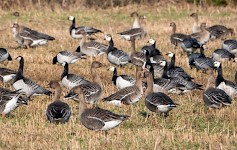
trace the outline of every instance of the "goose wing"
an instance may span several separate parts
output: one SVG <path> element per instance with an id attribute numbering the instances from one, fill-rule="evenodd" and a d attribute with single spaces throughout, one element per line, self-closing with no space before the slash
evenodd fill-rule
<path id="1" fill-rule="evenodd" d="M 156 106 L 161 105 L 173 105 L 173 107 L 176 107 L 175 103 L 174 103 L 170 97 L 163 93 L 159 92 L 150 94 L 146 97 L 146 101 L 147 101 L 151 104 Z"/>
<path id="2" fill-rule="evenodd" d="M 25 31 L 25 33 L 27 33 L 27 35 L 31 35 L 39 39 L 54 40 L 55 40 L 55 38 L 46 34 L 33 30 L 27 27 L 23 27 L 23 31 L 24 31 L 23 33 L 22 31 L 23 35 Z"/>
<path id="3" fill-rule="evenodd" d="M 96 50 L 100 52 L 106 52 L 108 47 L 107 45 L 94 41 L 90 41 L 86 43 L 85 44 L 85 45 L 87 48 Z"/>

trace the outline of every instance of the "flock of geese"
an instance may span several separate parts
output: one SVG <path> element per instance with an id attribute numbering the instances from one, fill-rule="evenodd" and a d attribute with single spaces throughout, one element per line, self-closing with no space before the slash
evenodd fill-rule
<path id="1" fill-rule="evenodd" d="M 95 40 L 90 40 L 91 35 L 98 33 L 104 33 L 100 30 L 92 27 L 82 26 L 76 27 L 75 17 L 71 16 L 68 18 L 72 23 L 69 30 L 70 36 L 76 39 L 80 39 L 80 44 L 75 51 L 61 51 L 52 58 L 52 64 L 61 64 L 64 68 L 61 77 L 61 84 L 69 90 L 69 93 L 63 98 L 68 99 L 72 99 L 79 104 L 79 117 L 82 124 L 88 129 L 105 131 L 114 128 L 130 117 L 126 115 L 115 114 L 111 111 L 95 106 L 99 100 L 117 106 L 136 104 L 144 95 L 145 99 L 145 105 L 150 111 L 161 114 L 162 117 L 167 117 L 169 112 L 178 105 L 168 96 L 170 93 L 177 94 L 181 94 L 195 90 L 204 90 L 203 97 L 204 104 L 208 107 L 213 108 L 221 108 L 231 104 L 233 98 L 237 96 L 237 74 L 235 82 L 227 80 L 223 77 L 222 70 L 222 62 L 231 60 L 235 60 L 235 55 L 237 52 L 237 40 L 225 40 L 221 48 L 217 49 L 213 52 L 212 57 L 207 57 L 204 52 L 206 43 L 216 39 L 222 39 L 229 35 L 234 35 L 234 30 L 221 25 L 215 25 L 208 28 L 205 23 L 198 24 L 198 14 L 194 13 L 190 15 L 194 20 L 192 31 L 193 33 L 188 35 L 176 32 L 176 25 L 174 22 L 170 23 L 172 30 L 170 41 L 176 48 L 180 47 L 186 55 L 190 69 L 195 68 L 203 73 L 205 72 L 209 74 L 207 85 L 205 89 L 199 84 L 195 82 L 193 77 L 188 74 L 182 67 L 175 64 L 176 58 L 175 53 L 169 51 L 166 55 L 171 59 L 167 61 L 163 56 L 161 51 L 156 47 L 156 39 L 150 39 L 147 44 L 138 51 L 136 49 L 136 41 L 147 36 L 147 32 L 141 22 L 145 18 L 134 11 L 131 15 L 134 19 L 132 28 L 126 31 L 117 34 L 131 43 L 131 52 L 128 53 L 116 47 L 111 34 L 106 34 L 104 38 L 108 42 L 108 46 Z M 50 95 L 53 93 L 29 78 L 24 76 L 24 58 L 18 55 L 19 66 L 18 71 L 12 70 L 8 68 L 0 68 L 0 79 L 4 84 L 12 80 L 12 85 L 14 90 L 4 88 L 0 88 L 0 113 L 4 116 L 22 104 L 28 104 L 34 95 Z M 108 70 L 113 71 L 112 80 L 113 84 L 118 88 L 117 92 L 113 93 L 107 97 L 102 98 L 103 92 L 102 82 L 97 70 L 105 65 L 97 61 L 92 62 L 90 68 L 92 80 L 90 81 L 83 77 L 69 72 L 69 65 L 87 57 L 95 57 L 99 56 L 104 54 L 107 56 L 107 61 L 113 65 Z M 47 119 L 51 122 L 66 123 L 70 119 L 71 113 L 71 109 L 68 104 L 60 100 L 62 90 L 58 81 L 50 81 L 49 87 L 55 90 L 53 98 L 53 102 L 48 105 L 46 112 Z M 12 26 L 13 36 L 16 42 L 23 48 L 27 48 L 44 45 L 49 41 L 55 40 L 55 38 L 48 35 L 15 23 Z M 125 75 L 119 75 L 117 68 L 121 69 L 128 64 L 136 65 L 136 77 Z M 0 63 L 6 60 L 11 61 L 12 57 L 5 48 L 0 48 Z M 218 75 L 214 78 L 213 70 L 217 70 Z"/>

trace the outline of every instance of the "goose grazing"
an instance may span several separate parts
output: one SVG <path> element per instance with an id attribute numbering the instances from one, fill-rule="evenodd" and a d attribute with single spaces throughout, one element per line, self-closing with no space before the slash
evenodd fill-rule
<path id="1" fill-rule="evenodd" d="M 171 59 L 171 61 L 169 65 L 166 70 L 165 72 L 168 77 L 177 77 L 182 78 L 188 80 L 194 79 L 184 71 L 183 68 L 176 66 L 175 65 L 175 54 L 172 52 L 168 52 L 167 54 Z"/>
<path id="2" fill-rule="evenodd" d="M 19 67 L 16 75 L 13 82 L 13 87 L 17 90 L 24 92 L 28 98 L 35 94 L 44 94 L 49 96 L 52 92 L 46 89 L 45 89 L 38 84 L 33 81 L 30 79 L 23 76 L 24 60 L 25 59 L 21 56 L 19 56 L 16 58 L 19 62 Z"/>
<path id="3" fill-rule="evenodd" d="M 94 104 L 101 99 L 102 93 L 102 84 L 101 79 L 99 75 L 98 69 L 102 67 L 103 66 L 100 62 L 96 61 L 93 61 L 91 65 L 91 73 L 93 80 L 93 82 L 88 82 L 84 84 L 79 85 L 83 92 L 85 97 L 86 103 L 90 103 Z M 70 92 L 63 98 L 74 98 L 72 99 L 77 100 L 77 96 L 76 93 L 72 92 L 75 90 L 72 90 L 78 87 L 78 86 L 75 87 L 70 90 Z"/>
<path id="4" fill-rule="evenodd" d="M 149 53 L 149 57 L 153 57 L 157 55 L 161 55 L 161 54 L 160 50 L 156 48 L 156 40 L 154 39 L 149 39 L 147 43 L 151 45 L 149 45 L 143 46 L 141 50 L 145 55 L 148 50 Z"/>
<path id="5" fill-rule="evenodd" d="M 84 78 L 79 76 L 75 74 L 69 74 L 68 71 L 68 63 L 66 62 L 63 63 L 64 69 L 64 70 L 61 76 L 61 79 L 62 85 L 70 90 L 74 87 L 78 86 L 82 84 L 86 84 L 90 82 L 84 79 Z"/>
<path id="6" fill-rule="evenodd" d="M 86 58 L 82 56 L 84 55 L 80 53 L 80 45 L 75 52 L 69 51 L 60 51 L 53 59 L 53 64 L 59 63 L 62 64 L 64 62 L 68 62 L 66 63 L 70 64 L 74 63 L 81 59 L 85 59 Z"/>
<path id="7" fill-rule="evenodd" d="M 221 89 L 215 88 L 215 86 L 213 86 L 213 84 L 215 81 L 213 73 L 213 70 L 210 70 L 209 76 L 206 87 L 204 94 L 203 92 L 203 97 L 204 103 L 205 105 L 211 108 L 219 108 L 230 105 L 232 100 L 230 96 L 224 91 Z"/>
<path id="8" fill-rule="evenodd" d="M 0 81 L 2 81 L 4 83 L 8 82 L 14 78 L 16 76 L 17 72 L 13 70 L 6 68 L 0 68 Z"/>
<path id="9" fill-rule="evenodd" d="M 144 77 L 146 78 L 147 85 L 147 89 L 145 91 L 145 106 L 151 111 L 156 113 L 160 113 L 165 117 L 167 117 L 170 110 L 173 110 L 171 109 L 176 108 L 176 104 L 174 103 L 170 97 L 165 94 L 161 92 L 153 92 L 153 77 L 151 73 L 147 71 L 144 73 Z"/>
<path id="10" fill-rule="evenodd" d="M 78 95 L 80 100 L 78 101 L 79 103 L 79 118 L 82 124 L 87 128 L 91 130 L 102 131 L 106 131 L 111 129 L 117 126 L 128 118 L 130 116 L 124 115 L 119 115 L 112 112 L 108 110 L 103 109 L 98 107 L 88 108 L 86 104 L 86 100 L 85 99 L 83 90 L 79 87 L 77 87 L 73 89 L 73 92 L 77 94 Z"/>
<path id="11" fill-rule="evenodd" d="M 14 23 L 12 26 L 13 32 L 13 36 L 18 44 L 19 44 L 28 48 L 41 45 L 45 45 L 50 40 L 55 40 L 55 38 L 46 34 L 42 33 L 39 32 L 23 26 L 18 25 L 20 24 Z"/>
<path id="12" fill-rule="evenodd" d="M 117 106 L 121 106 L 123 104 L 130 105 L 128 104 L 133 104 L 139 101 L 142 96 L 143 92 L 142 81 L 144 74 L 143 76 L 143 71 L 138 70 L 136 73 L 136 80 L 135 85 L 130 86 L 123 88 L 109 96 L 105 98 L 104 97 L 104 101 L 108 102 L 109 103 Z"/>
<path id="13" fill-rule="evenodd" d="M 23 104 L 27 105 L 27 101 L 23 99 L 18 98 L 24 93 L 22 92 L 17 91 L 3 90 L 3 92 L 1 88 L 0 95 L 0 113 L 2 116 L 3 117 L 7 114 L 8 114 L 12 111 L 19 106 Z"/>
<path id="14" fill-rule="evenodd" d="M 209 40 L 211 38 L 211 34 L 210 33 L 206 28 L 206 23 L 202 23 L 200 29 L 201 27 L 201 31 L 196 33 L 191 34 L 190 37 L 196 39 L 198 42 L 200 46 L 201 44 L 201 46 L 206 44 Z"/>
<path id="15" fill-rule="evenodd" d="M 11 61 L 12 59 L 11 55 L 9 54 L 5 48 L 0 48 L 0 62 L 4 62 L 6 60 Z"/>
<path id="16" fill-rule="evenodd" d="M 72 20 L 72 25 L 71 25 L 69 30 L 70 34 L 71 37 L 76 39 L 80 39 L 83 38 L 83 34 L 80 33 L 81 30 L 84 30 L 85 31 L 87 35 L 91 35 L 95 33 L 102 32 L 101 30 L 93 28 L 94 27 L 80 26 L 76 27 L 75 21 L 75 17 L 71 16 L 68 17 L 68 18 L 71 22 Z"/>
<path id="17" fill-rule="evenodd" d="M 199 24 L 198 20 L 199 22 L 198 18 L 198 14 L 197 13 L 193 13 L 190 15 L 194 20 L 194 21 L 192 29 L 192 33 L 197 33 L 202 31 L 199 25 Z"/>
<path id="18" fill-rule="evenodd" d="M 109 62 L 113 64 L 118 66 L 122 66 L 128 64 L 130 61 L 130 56 L 125 52 L 116 48 L 115 46 L 114 48 L 114 43 L 111 35 L 107 34 L 106 36 L 105 34 L 105 41 L 106 39 L 109 43 L 109 46 L 107 52 L 107 58 Z"/>
<path id="19" fill-rule="evenodd" d="M 82 34 L 83 37 L 82 38 L 80 42 L 80 49 L 81 53 L 85 54 L 89 56 L 95 56 L 99 55 L 99 56 L 103 54 L 107 51 L 108 47 L 108 46 L 93 40 L 87 41 L 86 40 L 86 31 L 82 29 L 79 33 Z"/>
<path id="20" fill-rule="evenodd" d="M 127 75 L 117 75 L 117 71 L 116 67 L 111 67 L 110 66 L 109 71 L 113 71 L 112 81 L 115 86 L 119 89 L 122 89 L 126 87 L 134 85 L 136 80 L 134 77 Z"/>
<path id="21" fill-rule="evenodd" d="M 53 99 L 53 101 L 55 101 L 48 105 L 46 112 L 47 119 L 52 123 L 54 122 L 57 123 L 64 123 L 68 122 L 71 115 L 71 110 L 68 104 L 64 102 L 63 103 L 60 99 L 61 92 L 62 90 L 59 83 L 55 81 L 50 81 L 49 86 L 51 88 L 55 89 L 55 93 Z"/>
<path id="22" fill-rule="evenodd" d="M 222 25 L 214 25 L 212 26 L 207 28 L 207 29 L 211 34 L 211 38 L 214 39 L 225 37 L 230 34 L 232 36 L 234 34 L 234 30 L 232 28 L 228 28 Z"/>
<path id="23" fill-rule="evenodd" d="M 180 48 L 182 48 L 184 52 L 189 53 L 193 53 L 196 49 L 200 49 L 201 47 L 197 40 L 193 38 L 189 37 L 191 38 L 184 39 L 180 46 L 182 47 Z"/>
<path id="24" fill-rule="evenodd" d="M 225 61 L 227 60 L 227 61 L 235 58 L 235 55 L 231 53 L 227 50 L 223 49 L 216 49 L 212 54 L 212 56 L 213 60 L 218 61 L 222 61 L 220 62 Z"/>
<path id="25" fill-rule="evenodd" d="M 237 41 L 235 40 L 225 40 L 222 45 L 222 48 L 228 50 L 230 53 L 235 54 L 237 53 Z"/>
<path id="26" fill-rule="evenodd" d="M 228 80 L 224 79 L 222 72 L 222 66 L 220 62 L 215 61 L 214 63 L 214 67 L 216 67 L 218 72 L 218 74 L 216 78 L 216 86 L 217 88 L 222 90 L 224 91 L 232 98 L 236 96 L 237 96 L 237 85 L 234 83 Z"/>
<path id="27" fill-rule="evenodd" d="M 176 33 L 176 24 L 173 22 L 171 22 L 170 25 L 172 28 L 172 33 L 170 37 L 170 40 L 173 45 L 175 45 L 175 47 L 181 44 L 185 39 L 189 38 L 189 36 L 181 33 Z"/>

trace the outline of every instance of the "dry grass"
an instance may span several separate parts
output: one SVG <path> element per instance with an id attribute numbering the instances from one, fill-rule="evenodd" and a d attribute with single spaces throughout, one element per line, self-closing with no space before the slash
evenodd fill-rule
<path id="1" fill-rule="evenodd" d="M 72 101 L 68 101 L 73 110 L 73 114 L 68 124 L 62 125 L 56 125 L 48 123 L 46 119 L 45 112 L 47 105 L 52 101 L 48 96 L 35 97 L 28 106 L 24 106 L 14 111 L 14 116 L 9 118 L 0 118 L 0 149 L 237 149 L 237 112 L 235 100 L 230 107 L 208 112 L 203 104 L 202 97 L 202 91 L 195 91 L 181 96 L 171 95 L 174 101 L 179 104 L 178 108 L 172 111 L 169 117 L 163 119 L 155 114 L 146 120 L 141 114 L 143 112 L 148 112 L 144 105 L 143 99 L 133 106 L 124 106 L 120 108 L 110 106 L 100 102 L 100 106 L 111 110 L 118 113 L 131 115 L 130 119 L 126 121 L 118 127 L 110 131 L 107 137 L 101 132 L 96 132 L 88 130 L 81 125 L 77 117 L 76 103 Z M 169 41 L 170 29 L 168 25 L 171 21 L 175 21 L 179 32 L 191 33 L 192 20 L 187 16 L 194 11 L 198 11 L 202 22 L 206 22 L 210 25 L 217 24 L 222 24 L 237 29 L 236 25 L 237 21 L 236 10 L 225 8 L 221 9 L 215 8 L 209 8 L 206 10 L 196 10 L 196 8 L 190 7 L 179 8 L 175 7 L 160 8 L 142 7 L 138 9 L 134 5 L 129 7 L 104 10 L 83 9 L 77 8 L 64 11 L 56 8 L 54 13 L 48 10 L 42 11 L 20 11 L 22 15 L 19 21 L 22 24 L 54 36 L 57 40 L 45 46 L 32 49 L 19 49 L 15 50 L 11 48 L 16 46 L 11 33 L 9 26 L 16 19 L 10 14 L 13 12 L 6 12 L 0 11 L 0 32 L 1 36 L 0 40 L 1 46 L 7 48 L 15 59 L 19 54 L 25 58 L 25 69 L 24 74 L 45 87 L 50 80 L 59 80 L 64 67 L 51 64 L 53 56 L 58 52 L 62 50 L 74 50 L 79 45 L 79 41 L 70 38 L 68 29 L 71 22 L 67 21 L 67 16 L 72 15 L 76 17 L 77 24 L 92 26 L 99 28 L 108 33 L 112 34 L 116 46 L 129 52 L 129 43 L 118 38 L 116 32 L 122 31 L 131 27 L 131 19 L 128 17 L 131 12 L 135 10 L 147 16 L 146 27 L 150 34 L 146 39 L 138 41 L 137 49 L 144 45 L 149 37 L 155 38 L 158 46 L 164 53 L 168 51 L 174 51 Z M 77 73 L 90 79 L 91 77 L 89 72 L 90 60 L 88 59 L 69 66 L 70 72 Z M 103 80 L 104 90 L 104 97 L 110 94 L 117 90 L 111 82 L 111 72 L 108 72 L 106 68 L 102 68 L 100 72 Z M 178 56 L 177 64 L 184 67 L 195 79 L 198 83 L 205 84 L 207 80 L 207 75 L 192 71 L 187 68 L 185 56 Z M 233 80 L 236 68 L 234 63 L 224 63 L 224 76 L 228 79 Z M 211 41 L 208 45 L 207 55 L 210 55 L 213 50 L 221 46 L 221 40 Z M 134 75 L 134 67 L 129 65 L 123 69 L 119 69 L 118 72 Z M 13 61 L 0 66 L 18 69 L 18 61 Z M 109 64 L 104 55 L 96 59 L 109 66 Z M 103 41 L 103 34 L 97 36 L 98 40 Z M 65 88 L 63 94 L 67 92 Z M 177 54 L 180 49 L 176 50 Z M 8 87 L 12 88 L 9 84 Z"/>

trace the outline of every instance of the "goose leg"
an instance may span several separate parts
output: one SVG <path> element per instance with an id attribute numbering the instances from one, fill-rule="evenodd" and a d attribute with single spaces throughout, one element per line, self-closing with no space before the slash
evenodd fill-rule
<path id="1" fill-rule="evenodd" d="M 6 115 L 7 114 L 4 114 L 0 115 L 4 118 Z"/>

